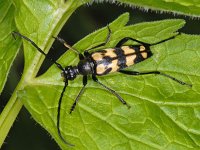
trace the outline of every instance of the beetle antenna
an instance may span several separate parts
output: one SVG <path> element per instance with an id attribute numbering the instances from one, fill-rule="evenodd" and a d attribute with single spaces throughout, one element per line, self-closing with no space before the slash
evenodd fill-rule
<path id="1" fill-rule="evenodd" d="M 54 37 L 53 35 L 53 38 L 61 43 L 67 48 L 72 50 L 76 53 L 79 54 L 81 53 L 79 51 L 68 44 L 67 43 L 65 40 L 59 37 Z"/>
<path id="2" fill-rule="evenodd" d="M 66 78 L 65 80 L 67 81 L 63 82 L 66 84 L 64 86 L 61 94 L 58 102 L 57 115 L 57 128 L 58 134 L 61 140 L 66 144 L 70 146 L 74 146 L 74 145 L 65 140 L 61 133 L 60 128 L 60 115 L 61 109 L 62 99 L 67 86 L 68 86 L 68 82 Z"/>
<path id="3" fill-rule="evenodd" d="M 19 36 L 29 42 L 42 54 L 48 59 L 56 65 L 60 70 L 64 71 L 64 69 L 61 64 L 60 64 L 51 58 L 41 49 L 37 46 L 37 44 L 27 37 L 19 33 L 20 32 L 13 31 L 12 34 L 15 39 L 16 39 L 16 35 Z"/>
<path id="4" fill-rule="evenodd" d="M 74 145 L 66 141 L 62 135 L 60 129 L 60 114 L 62 99 L 65 91 L 68 84 L 68 82 L 67 78 L 65 78 L 65 83 L 64 81 L 65 85 L 64 86 L 58 102 L 57 117 L 57 128 L 58 134 L 61 140 L 66 144 L 70 146 L 74 146 Z M 12 34 L 15 39 L 16 39 L 16 35 L 19 36 L 24 39 L 31 43 L 36 49 L 48 59 L 55 64 L 56 64 L 57 67 L 64 72 L 65 71 L 61 64 L 60 64 L 51 58 L 41 49 L 37 46 L 37 44 L 27 37 L 23 35 L 18 32 L 13 31 Z M 66 77 L 66 75 L 64 76 Z"/>

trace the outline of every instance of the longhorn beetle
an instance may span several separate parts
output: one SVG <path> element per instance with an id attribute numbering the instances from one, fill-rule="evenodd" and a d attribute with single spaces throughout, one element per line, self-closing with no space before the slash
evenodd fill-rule
<path id="1" fill-rule="evenodd" d="M 108 34 L 106 39 L 104 43 L 98 45 L 84 51 L 84 54 L 82 54 L 77 50 L 69 45 L 62 39 L 58 37 L 53 37 L 58 41 L 62 43 L 66 47 L 72 50 L 78 54 L 80 60 L 78 65 L 72 66 L 68 66 L 64 67 L 56 61 L 48 57 L 47 54 L 42 51 L 32 40 L 25 36 L 19 33 L 14 31 L 12 35 L 17 35 L 31 43 L 36 49 L 51 61 L 62 71 L 61 74 L 64 80 L 64 86 L 62 91 L 58 102 L 57 115 L 57 128 L 58 134 L 62 141 L 68 145 L 73 146 L 74 145 L 65 140 L 61 133 L 60 128 L 60 112 L 62 100 L 65 91 L 68 84 L 68 80 L 73 80 L 79 75 L 83 75 L 83 86 L 77 96 L 70 110 L 70 115 L 75 108 L 75 107 L 87 84 L 87 79 L 88 75 L 92 75 L 93 81 L 99 84 L 118 98 L 120 102 L 130 108 L 126 101 L 117 93 L 112 89 L 108 87 L 102 83 L 98 80 L 97 76 L 102 76 L 113 72 L 117 72 L 128 75 L 141 75 L 156 74 L 164 76 L 182 85 L 186 85 L 191 87 L 192 85 L 184 82 L 173 77 L 167 74 L 163 73 L 159 71 L 141 72 L 124 70 L 123 69 L 140 62 L 145 60 L 153 55 L 151 51 L 150 47 L 167 41 L 175 38 L 178 34 L 169 38 L 163 40 L 152 44 L 147 43 L 134 39 L 130 37 L 126 37 L 120 40 L 114 48 L 109 48 L 103 49 L 90 53 L 89 51 L 102 46 L 106 45 L 110 39 L 111 31 L 108 25 Z M 139 43 L 138 44 L 125 46 L 124 45 L 128 40 Z"/>

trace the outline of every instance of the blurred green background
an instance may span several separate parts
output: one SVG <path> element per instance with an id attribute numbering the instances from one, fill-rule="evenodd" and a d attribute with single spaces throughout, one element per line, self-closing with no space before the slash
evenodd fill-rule
<path id="1" fill-rule="evenodd" d="M 200 21 L 198 19 L 192 18 L 166 13 L 159 14 L 154 11 L 148 11 L 136 8 L 130 8 L 126 6 L 106 3 L 101 3 L 97 4 L 95 3 L 89 6 L 85 5 L 76 10 L 63 28 L 59 35 L 59 36 L 63 38 L 71 45 L 72 45 L 88 34 L 106 25 L 115 19 L 121 14 L 125 12 L 130 12 L 130 19 L 129 24 L 133 24 L 146 21 L 152 21 L 164 19 L 175 18 L 181 18 L 186 20 L 186 25 L 179 31 L 189 34 L 199 34 L 200 32 L 199 25 Z M 33 120 L 28 112 L 23 108 L 20 113 L 18 117 L 10 131 L 2 148 L 4 150 L 55 150 L 59 149 L 58 145 L 54 141 L 48 133 L 43 129 Z M 2 111 L 13 91 L 19 80 L 23 70 L 23 52 L 24 51 L 20 50 L 20 54 L 18 54 L 8 78 L 5 89 L 0 97 L 0 110 Z M 60 43 L 54 43 L 51 49 L 60 49 L 58 54 L 58 50 L 56 50 L 56 54 L 51 50 L 49 54 L 51 56 L 57 58 L 64 53 L 65 49 Z M 51 64 L 51 63 L 46 60 L 38 74 L 42 74 Z"/>

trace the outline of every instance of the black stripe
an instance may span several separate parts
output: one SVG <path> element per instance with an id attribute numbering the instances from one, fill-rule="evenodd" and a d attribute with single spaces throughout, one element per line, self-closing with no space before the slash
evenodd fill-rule
<path id="1" fill-rule="evenodd" d="M 147 54 L 147 58 L 146 59 L 152 56 L 154 54 L 149 50 L 151 49 L 146 49 Z"/>
<path id="2" fill-rule="evenodd" d="M 119 66 L 119 70 L 127 67 L 126 62 L 126 57 L 123 50 L 119 47 L 116 47 L 114 53 L 115 51 L 115 53 L 117 56 L 117 61 L 118 59 L 117 65 Z"/>
<path id="3" fill-rule="evenodd" d="M 133 46 L 128 46 L 131 48 L 135 50 L 135 52 L 136 58 L 133 60 L 135 64 L 145 60 L 146 59 L 152 56 L 152 52 L 150 51 L 149 47 L 146 47 L 145 45 L 145 50 L 144 51 L 140 51 L 140 45 L 131 45 Z M 147 58 L 143 58 L 142 53 L 146 53 L 145 52 L 147 53 Z"/>
<path id="4" fill-rule="evenodd" d="M 134 55 L 139 55 L 140 54 L 142 56 L 141 54 L 143 53 L 147 53 L 147 58 L 143 58 L 146 59 L 152 56 L 153 55 L 151 51 L 150 51 L 148 47 L 145 47 L 145 50 L 141 51 L 137 49 L 141 49 L 140 48 L 141 45 L 133 45 L 128 47 L 134 51 L 133 53 L 128 53 L 130 54 L 125 55 L 126 57 Z"/>
<path id="5" fill-rule="evenodd" d="M 144 59 L 141 54 L 140 50 L 140 46 L 128 46 L 131 48 L 135 50 L 135 52 L 136 58 L 133 60 L 135 64 L 140 62 L 144 60 Z"/>

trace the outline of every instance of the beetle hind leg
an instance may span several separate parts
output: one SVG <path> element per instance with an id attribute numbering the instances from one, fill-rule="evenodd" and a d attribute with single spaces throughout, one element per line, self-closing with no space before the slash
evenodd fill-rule
<path id="1" fill-rule="evenodd" d="M 123 70 L 119 70 L 118 72 L 129 75 L 141 75 L 156 74 L 161 75 L 170 79 L 182 85 L 186 85 L 190 87 L 192 87 L 192 84 L 187 83 L 175 78 L 175 77 L 169 75 L 161 72 L 160 71 L 156 71 L 142 72 L 133 71 Z"/>

